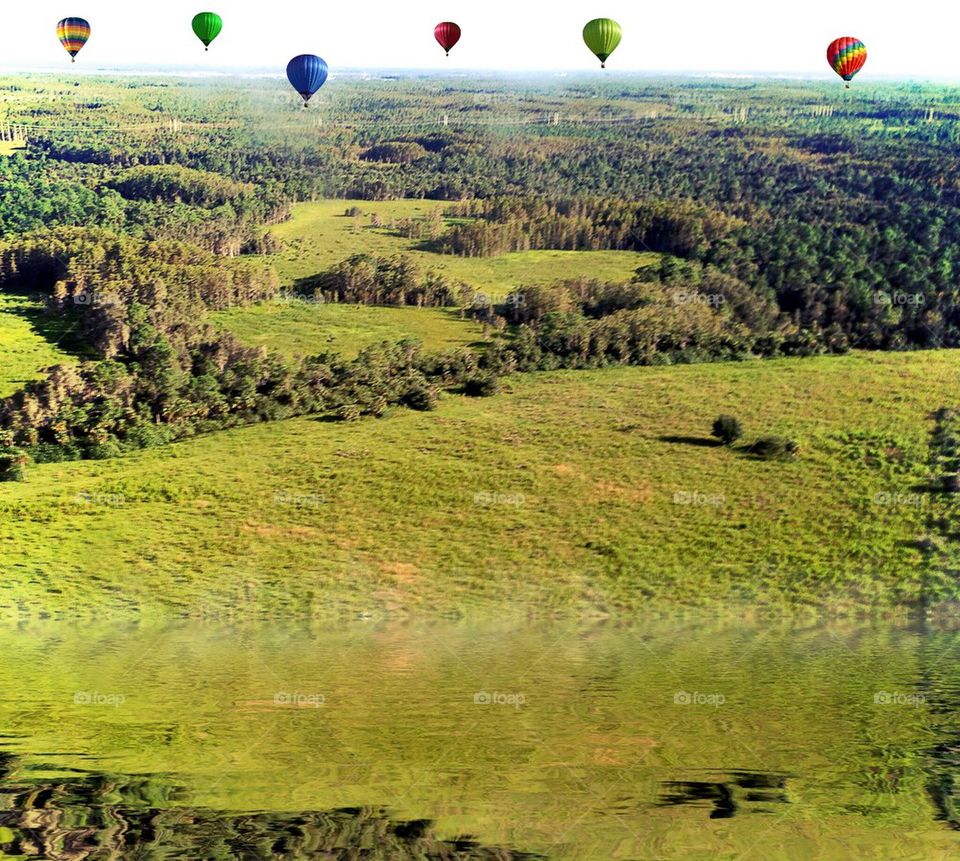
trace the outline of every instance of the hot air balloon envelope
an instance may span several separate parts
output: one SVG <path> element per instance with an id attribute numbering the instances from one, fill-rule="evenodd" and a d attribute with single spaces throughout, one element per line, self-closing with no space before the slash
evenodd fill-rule
<path id="1" fill-rule="evenodd" d="M 91 32 L 90 24 L 84 19 L 77 17 L 69 17 L 61 20 L 57 26 L 57 36 L 73 60 L 88 40 Z"/>
<path id="2" fill-rule="evenodd" d="M 461 37 L 461 29 L 455 22 L 442 22 L 435 27 L 434 34 L 437 41 L 449 56 L 449 51 L 457 44 Z"/>
<path id="3" fill-rule="evenodd" d="M 201 12 L 194 17 L 192 21 L 192 28 L 195 34 L 207 49 L 222 30 L 222 20 L 220 16 L 212 12 Z"/>
<path id="4" fill-rule="evenodd" d="M 290 60 L 287 67 L 287 76 L 291 84 L 304 100 L 305 108 L 311 97 L 322 87 L 328 76 L 328 66 L 323 59 L 315 55 L 299 55 Z"/>
<path id="5" fill-rule="evenodd" d="M 828 46 L 827 57 L 829 64 L 838 75 L 848 82 L 862 69 L 866 61 L 867 53 L 864 44 L 856 38 L 847 36 L 836 39 Z"/>
<path id="6" fill-rule="evenodd" d="M 622 37 L 622 29 L 616 21 L 608 18 L 598 18 L 588 22 L 583 29 L 583 39 L 589 49 L 600 59 L 602 68 L 605 68 L 605 62 L 618 46 Z"/>

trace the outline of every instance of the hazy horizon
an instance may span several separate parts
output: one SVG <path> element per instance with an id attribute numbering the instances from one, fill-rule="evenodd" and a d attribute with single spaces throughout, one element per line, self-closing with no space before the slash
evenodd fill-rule
<path id="1" fill-rule="evenodd" d="M 359 14 L 352 5 L 321 7 L 292 0 L 278 0 L 267 7 L 251 0 L 236 0 L 232 5 L 171 0 L 160 11 L 140 9 L 112 0 L 88 0 L 76 3 L 45 3 L 9 9 L 0 38 L 3 69 L 19 70 L 182 66 L 217 70 L 284 68 L 291 55 L 308 52 L 321 54 L 334 70 L 558 71 L 584 72 L 600 68 L 580 38 L 583 25 L 591 17 L 610 16 L 622 24 L 624 39 L 608 64 L 610 72 L 783 74 L 821 78 L 831 75 L 825 56 L 826 45 L 835 37 L 850 34 L 866 42 L 869 60 L 859 79 L 960 80 L 960 60 L 951 52 L 917 49 L 930 41 L 931 20 L 948 31 L 960 21 L 960 11 L 933 14 L 933 4 L 914 6 L 911 15 L 883 16 L 866 0 L 853 0 L 839 8 L 822 0 L 789 8 L 748 0 L 735 8 L 698 1 L 647 8 L 621 0 L 608 0 L 600 5 L 545 4 L 540 8 L 491 0 L 481 8 L 463 3 L 413 2 L 402 5 L 373 2 Z M 56 20 L 71 14 L 89 19 L 93 33 L 73 68 L 55 35 Z M 193 14 L 211 8 L 224 16 L 224 29 L 207 54 L 190 29 Z M 455 20 L 463 27 L 463 37 L 448 59 L 433 39 L 433 25 L 442 20 Z"/>
<path id="2" fill-rule="evenodd" d="M 448 68 L 382 66 L 378 67 L 348 66 L 330 69 L 329 81 L 333 82 L 339 77 L 375 77 L 470 78 L 476 80 L 479 76 L 492 81 L 561 79 L 569 78 L 576 80 L 593 79 L 599 81 L 609 78 L 665 80 L 681 78 L 693 81 L 704 80 L 780 81 L 788 83 L 836 83 L 839 90 L 843 83 L 828 70 L 824 73 L 806 72 L 794 70 L 682 69 L 635 69 L 594 71 L 589 69 L 549 69 Z M 0 76 L 39 75 L 78 77 L 113 75 L 185 77 L 194 78 L 233 78 L 286 80 L 285 69 L 269 66 L 192 66 L 188 63 L 150 64 L 123 63 L 91 66 L 69 65 L 65 68 L 51 65 L 19 66 L 0 62 Z M 855 89 L 875 84 L 928 84 L 960 86 L 960 76 L 908 76 L 891 74 L 882 76 L 874 75 L 871 80 L 859 79 L 853 85 Z"/>

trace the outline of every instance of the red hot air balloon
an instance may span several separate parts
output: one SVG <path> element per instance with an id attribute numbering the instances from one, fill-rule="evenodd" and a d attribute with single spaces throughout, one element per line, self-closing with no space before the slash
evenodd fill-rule
<path id="1" fill-rule="evenodd" d="M 449 57 L 449 51 L 457 44 L 461 37 L 461 29 L 455 22 L 442 22 L 435 27 L 434 33 L 437 41 Z"/>

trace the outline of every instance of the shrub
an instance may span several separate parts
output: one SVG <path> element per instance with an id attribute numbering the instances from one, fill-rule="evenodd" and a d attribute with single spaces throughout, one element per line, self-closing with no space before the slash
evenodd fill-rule
<path id="1" fill-rule="evenodd" d="M 402 404 L 412 409 L 420 411 L 428 411 L 436 409 L 439 399 L 439 395 L 436 388 L 425 383 L 415 382 L 408 389 L 401 400 Z"/>
<path id="2" fill-rule="evenodd" d="M 728 415 L 720 415 L 714 422 L 712 428 L 712 435 L 721 440 L 723 444 L 730 445 L 742 436 L 742 428 L 739 422 L 734 416 Z"/>
<path id="3" fill-rule="evenodd" d="M 500 381 L 494 374 L 477 374 L 465 379 L 463 386 L 463 393 L 470 397 L 487 397 L 492 396 L 498 393 L 500 389 Z"/>
<path id="4" fill-rule="evenodd" d="M 767 436 L 760 438 L 750 446 L 749 451 L 754 456 L 767 460 L 789 459 L 796 456 L 799 451 L 799 444 L 794 440 L 776 436 Z"/>
<path id="5" fill-rule="evenodd" d="M 50 463 L 76 461 L 82 459 L 82 450 L 74 443 L 59 444 L 49 443 L 40 443 L 30 449 L 35 463 Z"/>
<path id="6" fill-rule="evenodd" d="M 25 478 L 25 468 L 29 460 L 27 453 L 21 449 L 13 447 L 0 448 L 0 481 L 23 481 Z"/>
<path id="7" fill-rule="evenodd" d="M 389 403 L 386 397 L 382 395 L 377 395 L 372 400 L 369 406 L 369 411 L 371 415 L 378 418 L 386 415 L 389 409 Z"/>
<path id="8" fill-rule="evenodd" d="M 356 421 L 360 419 L 362 414 L 361 407 L 357 404 L 351 403 L 341 405 L 337 409 L 337 416 L 340 421 Z"/>
<path id="9" fill-rule="evenodd" d="M 122 449 L 116 441 L 111 440 L 105 442 L 89 445 L 84 452 L 87 459 L 96 460 L 101 460 L 119 457 L 122 453 Z"/>

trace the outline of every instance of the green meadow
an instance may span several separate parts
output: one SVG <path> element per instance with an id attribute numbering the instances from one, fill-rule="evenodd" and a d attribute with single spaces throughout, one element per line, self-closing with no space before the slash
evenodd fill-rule
<path id="1" fill-rule="evenodd" d="M 580 276 L 614 281 L 630 279 L 637 267 L 658 255 L 621 251 L 528 251 L 487 258 L 466 258 L 439 254 L 420 249 L 421 241 L 403 238 L 395 226 L 402 219 L 427 219 L 433 212 L 442 212 L 444 204 L 426 200 L 363 201 L 337 199 L 296 205 L 289 220 L 273 228 L 271 232 L 286 245 L 285 250 L 271 259 L 287 286 L 314 275 L 354 254 L 362 252 L 382 256 L 408 254 L 425 269 L 439 269 L 452 280 L 464 282 L 498 300 L 520 284 L 545 283 Z M 363 213 L 355 218 L 344 214 L 352 207 Z M 375 214 L 379 217 L 381 227 L 374 227 L 370 217 Z"/>
<path id="2" fill-rule="evenodd" d="M 21 388 L 24 383 L 42 376 L 42 369 L 71 359 L 55 345 L 57 331 L 52 331 L 53 323 L 43 318 L 40 305 L 24 297 L 0 293 L 0 397 L 4 397 Z"/>
<path id="3" fill-rule="evenodd" d="M 291 219 L 270 231 L 283 242 L 284 250 L 269 259 L 288 288 L 359 252 L 389 257 L 401 253 L 413 257 L 424 270 L 439 269 L 455 282 L 466 282 L 496 302 L 521 284 L 544 283 L 580 276 L 615 281 L 628 281 L 638 267 L 657 255 L 617 251 L 531 251 L 486 258 L 463 258 L 421 250 L 421 241 L 404 238 L 396 229 L 401 219 L 427 219 L 444 208 L 441 202 L 422 200 L 365 201 L 336 199 L 296 205 Z M 292 299 L 224 311 L 212 315 L 213 320 L 251 345 L 266 347 L 288 355 L 307 355 L 328 350 L 353 356 L 366 346 L 380 341 L 417 338 L 428 352 L 480 344 L 485 337 L 481 326 L 463 318 L 457 309 L 321 305 Z M 354 207 L 363 214 L 351 218 L 344 213 Z M 382 226 L 374 227 L 370 218 L 376 214 Z"/>
<path id="4" fill-rule="evenodd" d="M 311 303 L 292 299 L 288 301 L 269 302 L 213 314 L 213 320 L 250 345 L 264 347 L 288 355 L 304 356 L 329 351 L 353 357 L 364 348 L 378 342 L 414 338 L 421 341 L 425 350 L 436 351 L 481 344 L 484 338 L 482 327 L 474 321 L 461 318 L 459 310 L 439 308 L 386 307 Z"/>
<path id="5" fill-rule="evenodd" d="M 864 353 L 836 357 L 536 374 L 512 377 L 502 395 L 480 401 L 448 394 L 434 414 L 395 409 L 384 418 L 342 424 L 311 417 L 223 432 L 114 460 L 33 466 L 25 483 L 0 485 L 0 604 L 7 613 L 69 615 L 102 611 L 166 611 L 193 616 L 374 614 L 422 609 L 453 613 L 511 606 L 514 613 L 616 612 L 750 602 L 759 611 L 823 606 L 837 612 L 887 609 L 921 600 L 926 569 L 917 542 L 924 534 L 927 509 L 916 489 L 928 480 L 927 449 L 931 410 L 956 399 L 957 354 L 946 351 L 905 354 Z M 711 421 L 720 412 L 739 416 L 748 439 L 773 432 L 798 439 L 802 454 L 791 462 L 754 461 L 742 450 L 714 446 L 708 438 Z"/>

